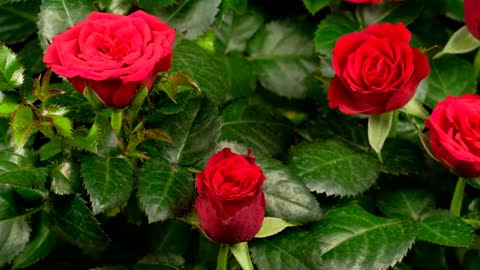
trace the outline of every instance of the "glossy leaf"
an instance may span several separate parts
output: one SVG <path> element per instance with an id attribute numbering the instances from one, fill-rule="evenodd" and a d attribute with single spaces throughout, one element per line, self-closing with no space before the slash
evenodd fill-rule
<path id="1" fill-rule="evenodd" d="M 382 22 L 390 22 L 392 23 L 401 22 L 406 25 L 410 24 L 413 21 L 418 17 L 423 7 L 423 1 L 408 1 L 402 2 L 398 1 L 394 2 L 387 3 L 380 5 L 359 5 L 357 13 L 358 12 L 366 25 L 370 25 Z"/>
<path id="2" fill-rule="evenodd" d="M 39 11 L 39 6 L 40 0 L 31 0 L 18 3 L 11 3 L 0 6 L 0 40 L 9 44 L 22 42 L 35 32 L 36 29 L 37 15 Z"/>
<path id="3" fill-rule="evenodd" d="M 4 45 L 0 45 L 0 90 L 13 90 L 18 87 L 22 85 L 24 80 L 24 72 L 25 70 L 18 58 L 17 55 Z"/>
<path id="4" fill-rule="evenodd" d="M 318 26 L 315 32 L 314 39 L 314 44 L 316 52 L 325 55 L 331 55 L 331 51 L 334 47 L 337 39 L 344 35 L 348 33 L 353 32 L 360 30 L 357 22 L 349 15 L 331 15 L 326 17 L 326 19 L 322 20 Z"/>
<path id="5" fill-rule="evenodd" d="M 425 213 L 435 208 L 435 198 L 432 193 L 422 189 L 402 188 L 401 189 L 389 190 L 383 190 L 379 192 L 377 199 L 377 206 L 384 215 L 395 218 L 410 218 L 418 221 L 422 216 Z"/>
<path id="6" fill-rule="evenodd" d="M 315 15 L 318 11 L 327 6 L 330 4 L 331 0 L 303 0 L 303 2 L 305 6 L 310 13 L 310 14 Z"/>
<path id="7" fill-rule="evenodd" d="M 46 173 L 44 168 L 24 167 L 7 160 L 0 160 L 0 184 L 8 184 L 16 186 L 27 187 L 40 186 L 45 182 L 46 178 Z"/>
<path id="8" fill-rule="evenodd" d="M 435 210 L 424 214 L 421 220 L 418 224 L 417 234 L 419 239 L 441 245 L 457 247 L 467 247 L 473 242 L 473 232 L 471 228 L 459 218 L 445 210 Z"/>
<path id="9" fill-rule="evenodd" d="M 77 190 L 80 185 L 80 167 L 77 163 L 70 160 L 65 160 L 54 167 L 50 169 L 51 184 L 50 189 L 55 193 L 60 195 L 73 194 Z"/>
<path id="10" fill-rule="evenodd" d="M 425 161 L 424 154 L 418 146 L 405 140 L 397 139 L 388 139 L 385 144 L 383 148 L 382 154 L 384 161 L 381 165 L 382 166 L 381 170 L 384 172 L 397 175 L 401 174 L 405 175 L 419 173 L 422 171 Z"/>
<path id="11" fill-rule="evenodd" d="M 20 106 L 15 112 L 11 120 L 11 126 L 13 135 L 12 137 L 13 141 L 12 142 L 16 149 L 21 149 L 26 143 L 28 139 L 33 131 L 35 118 L 34 119 L 34 114 L 31 108 L 27 106 Z"/>
<path id="12" fill-rule="evenodd" d="M 0 222 L 0 268 L 11 262 L 25 247 L 29 239 L 30 233 L 30 228 L 27 222 L 23 218 L 14 219 Z"/>

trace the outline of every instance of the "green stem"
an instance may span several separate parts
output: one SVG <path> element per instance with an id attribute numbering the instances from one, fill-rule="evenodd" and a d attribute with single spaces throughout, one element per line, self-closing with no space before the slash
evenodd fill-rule
<path id="1" fill-rule="evenodd" d="M 392 123 L 392 124 L 389 135 L 391 136 L 389 137 L 395 138 L 397 135 L 397 129 L 399 118 L 399 112 L 400 111 L 396 110 L 393 112 Z"/>
<path id="2" fill-rule="evenodd" d="M 123 118 L 123 111 L 118 109 L 113 109 L 111 115 L 111 125 L 114 131 L 118 138 L 120 138 L 120 132 L 122 124 Z"/>
<path id="3" fill-rule="evenodd" d="M 450 208 L 450 212 L 456 216 L 460 216 L 461 208 L 464 195 L 464 191 L 466 183 L 466 179 L 462 177 L 459 177 L 456 185 L 454 193 L 452 199 Z"/>
<path id="4" fill-rule="evenodd" d="M 474 225 L 479 226 L 480 224 L 480 220 L 472 219 L 462 218 L 463 221 L 469 225 Z"/>
<path id="5" fill-rule="evenodd" d="M 218 254 L 217 261 L 217 265 L 216 270 L 227 270 L 227 265 L 228 257 L 230 249 L 229 245 L 223 244 L 221 244 L 220 247 Z"/>

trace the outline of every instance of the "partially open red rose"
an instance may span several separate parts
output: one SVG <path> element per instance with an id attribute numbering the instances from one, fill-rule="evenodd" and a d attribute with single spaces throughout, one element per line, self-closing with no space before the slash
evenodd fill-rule
<path id="1" fill-rule="evenodd" d="M 347 34 L 338 39 L 334 48 L 332 64 L 336 74 L 329 86 L 328 96 L 330 109 L 338 107 L 341 112 L 348 114 L 378 114 L 394 110 L 402 107 L 413 97 L 420 82 L 429 74 L 430 70 L 427 57 L 419 50 L 408 45 L 412 35 L 402 23 L 393 24 L 389 23 L 382 23 L 369 26 L 361 32 L 356 32 Z"/>
<path id="2" fill-rule="evenodd" d="M 265 210 L 265 200 L 262 188 L 265 177 L 260 167 L 255 164 L 255 160 L 252 156 L 249 149 L 247 156 L 232 153 L 228 147 L 212 156 L 206 166 L 205 170 L 199 173 L 196 177 L 196 181 L 198 196 L 195 202 L 195 207 L 202 228 L 209 237 L 218 242 L 231 244 L 248 241 L 253 238 L 260 229 L 264 218 Z"/>
<path id="3" fill-rule="evenodd" d="M 480 0 L 464 0 L 465 25 L 466 24 L 468 29 L 472 34 L 474 36 L 478 39 L 480 39 Z"/>
<path id="4" fill-rule="evenodd" d="M 52 42 L 46 51 L 43 60 L 54 72 L 68 79 L 76 90 L 82 93 L 87 85 L 93 90 L 107 106 L 116 107 L 125 107 L 130 103 L 138 88 L 145 86 L 149 89 L 159 72 L 168 70 L 171 66 L 172 51 L 175 35 L 175 30 L 170 28 L 167 24 L 160 21 L 155 17 L 142 11 L 138 11 L 128 16 L 95 12 L 91 13 L 86 19 L 53 38 Z"/>
<path id="5" fill-rule="evenodd" d="M 448 168 L 455 171 L 463 177 L 475 177 L 480 176 L 480 96 L 472 94 L 467 94 L 460 97 L 449 96 L 444 100 L 438 103 L 429 119 L 425 121 L 425 125 L 430 129 L 430 142 L 432 151 L 437 158 Z"/>

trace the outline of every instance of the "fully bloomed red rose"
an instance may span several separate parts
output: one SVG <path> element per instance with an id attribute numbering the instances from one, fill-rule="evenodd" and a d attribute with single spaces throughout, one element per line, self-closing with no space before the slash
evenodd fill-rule
<path id="1" fill-rule="evenodd" d="M 361 32 L 350 33 L 343 36 L 337 41 L 333 53 L 333 67 L 336 74 L 329 86 L 328 96 L 330 108 L 338 107 L 341 112 L 348 114 L 378 114 L 394 110 L 402 107 L 413 97 L 420 82 L 429 74 L 430 70 L 427 57 L 419 50 L 408 45 L 412 35 L 402 23 L 382 23 L 369 26 Z"/>
<path id="2" fill-rule="evenodd" d="M 76 90 L 83 93 L 86 86 L 91 88 L 107 106 L 120 108 L 129 105 L 138 88 L 145 86 L 149 89 L 159 72 L 168 70 L 171 66 L 172 51 L 175 35 L 175 30 L 170 28 L 166 23 L 160 21 L 155 17 L 142 11 L 138 11 L 128 16 L 95 12 L 91 13 L 86 19 L 53 38 L 52 42 L 46 51 L 43 60 L 54 72 L 68 79 Z"/>
<path id="3" fill-rule="evenodd" d="M 201 227 L 210 238 L 218 242 L 231 244 L 248 241 L 253 238 L 260 229 L 264 218 L 265 210 L 265 200 L 262 188 L 265 177 L 260 167 L 255 164 L 255 158 L 253 158 L 249 149 L 247 156 L 232 153 L 229 148 L 225 148 L 211 157 L 206 166 L 205 170 L 199 173 L 196 177 L 196 183 L 198 194 L 195 204 L 195 208 L 199 218 Z"/>
<path id="4" fill-rule="evenodd" d="M 469 31 L 478 39 L 480 39 L 480 0 L 464 0 L 464 4 L 465 22 Z"/>
<path id="5" fill-rule="evenodd" d="M 460 97 L 449 96 L 444 100 L 438 103 L 432 113 L 431 117 L 425 121 L 425 125 L 430 129 L 430 142 L 433 154 L 448 168 L 455 171 L 463 177 L 475 177 L 480 176 L 480 96 L 472 94 L 467 94 Z"/>

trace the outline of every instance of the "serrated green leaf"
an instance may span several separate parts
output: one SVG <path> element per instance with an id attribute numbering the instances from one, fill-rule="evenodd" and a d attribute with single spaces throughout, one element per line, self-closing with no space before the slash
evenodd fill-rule
<path id="1" fill-rule="evenodd" d="M 262 86 L 280 96 L 291 98 L 302 98 L 307 94 L 308 88 L 304 81 L 311 72 L 315 69 L 317 60 L 314 55 L 313 44 L 307 27 L 290 22 L 284 21 L 274 21 L 265 25 L 254 37 L 248 44 L 248 51 L 257 69 L 259 80 Z"/>
<path id="2" fill-rule="evenodd" d="M 1 103 L 0 104 L 0 117 L 10 117 L 12 113 L 16 111 L 19 108 L 20 104 L 15 103 L 3 102 Z"/>
<path id="3" fill-rule="evenodd" d="M 99 251 L 104 249 L 108 245 L 110 241 L 100 226 L 97 220 L 93 216 L 92 212 L 87 208 L 84 201 L 78 197 L 74 197 L 72 198 L 59 198 L 53 203 L 53 207 L 48 213 L 48 227 L 60 237 L 74 245 L 83 249 L 94 251 Z"/>
<path id="4" fill-rule="evenodd" d="M 34 232 L 29 242 L 26 246 L 24 250 L 13 262 L 13 269 L 22 269 L 30 266 L 36 263 L 44 258 L 50 254 L 54 250 L 56 243 L 56 235 L 50 231 L 45 222 L 41 221 L 38 227 Z"/>
<path id="5" fill-rule="evenodd" d="M 185 110 L 175 115 L 165 118 L 160 126 L 165 129 L 172 139 L 173 143 L 159 141 L 148 143 L 157 149 L 148 154 L 166 159 L 173 164 L 180 164 L 189 165 L 201 159 L 212 150 L 216 142 L 219 133 L 220 123 L 216 106 L 211 102 L 206 99 L 192 99 Z"/>
<path id="6" fill-rule="evenodd" d="M 34 114 L 31 108 L 27 106 L 20 106 L 15 112 L 11 120 L 12 138 L 12 143 L 16 149 L 21 149 L 26 143 L 33 130 L 34 120 Z"/>
<path id="7" fill-rule="evenodd" d="M 288 227 L 295 226 L 297 226 L 297 224 L 293 224 L 286 221 L 280 218 L 272 217 L 265 217 L 263 221 L 262 226 L 260 230 L 255 236 L 257 238 L 263 238 L 271 236 L 276 234 L 282 231 Z"/>
<path id="8" fill-rule="evenodd" d="M 0 6 L 0 41 L 11 44 L 22 42 L 35 32 L 36 28 L 37 16 L 39 9 L 40 0 L 30 0 L 28 1 L 24 1 L 17 3 L 11 3 Z"/>
<path id="9" fill-rule="evenodd" d="M 15 53 L 11 51 L 8 47 L 0 44 L 0 90 L 13 90 L 18 87 L 22 85 L 24 80 L 24 72 L 25 70 Z"/>
<path id="10" fill-rule="evenodd" d="M 377 115 L 370 115 L 368 121 L 368 135 L 369 143 L 376 153 L 380 155 L 382 149 L 385 141 L 386 140 L 392 126 L 393 112 L 388 112 Z"/>
<path id="11" fill-rule="evenodd" d="M 20 166 L 10 161 L 4 160 L 0 160 L 0 184 L 8 184 L 16 186 L 27 187 L 39 186 L 43 184 L 46 179 L 46 175 L 45 168 L 41 168 L 27 167 Z"/>
<path id="12" fill-rule="evenodd" d="M 332 140 L 322 142 L 309 144 L 303 144 L 294 148 L 289 165 L 310 190 L 320 193 L 325 193 L 328 195 L 337 195 L 342 196 L 358 194 L 368 189 L 377 179 L 380 167 L 376 159 L 368 153 L 358 150 L 352 148 L 339 141 Z"/>
<path id="13" fill-rule="evenodd" d="M 137 188 L 137 196 L 147 215 L 150 223 L 171 218 L 181 213 L 190 207 L 194 192 L 194 180 L 192 175 L 182 167 L 178 166 L 172 166 L 168 161 L 161 159 L 152 159 L 145 162 L 140 172 Z"/>
<path id="14" fill-rule="evenodd" d="M 349 205 L 332 210 L 326 214 L 325 218 L 313 228 L 314 239 L 319 239 L 322 258 L 322 264 L 321 269 L 352 269 L 356 270 L 369 269 L 386 269 L 401 260 L 406 254 L 414 242 L 415 238 L 415 222 L 412 220 L 404 220 L 388 219 L 377 217 L 354 205 Z"/>
<path id="15" fill-rule="evenodd" d="M 238 264 L 239 263 L 243 270 L 254 270 L 254 268 L 251 260 L 247 242 L 241 242 L 243 243 L 238 243 L 230 246 L 230 249 L 232 253 L 237 260 Z"/>
<path id="16" fill-rule="evenodd" d="M 62 145 L 56 140 L 52 140 L 54 141 L 50 141 L 47 143 L 42 145 L 39 150 L 38 152 L 40 156 L 40 160 L 44 161 L 49 159 L 54 156 L 63 151 Z"/>
<path id="17" fill-rule="evenodd" d="M 265 194 L 266 204 L 266 215 L 281 218 L 287 221 L 295 223 L 305 223 L 318 220 L 321 216 L 321 211 L 318 203 L 315 198 L 303 184 L 291 173 L 289 169 L 278 161 L 264 158 L 260 158 L 256 160 L 266 177 L 263 188 Z"/>
<path id="18" fill-rule="evenodd" d="M 260 29 L 264 22 L 263 16 L 259 12 L 253 11 L 249 11 L 245 14 L 239 15 L 232 11 L 227 13 L 223 16 L 221 24 L 217 26 L 213 29 L 218 39 L 222 42 L 225 47 L 224 53 L 226 54 L 233 51 L 242 52 L 246 49 L 248 40 Z"/>
<path id="19" fill-rule="evenodd" d="M 89 122 L 93 121 L 95 114 L 91 106 L 83 95 L 73 89 L 71 84 L 67 82 L 57 84 L 51 84 L 50 89 L 62 91 L 63 94 L 54 96 L 48 99 L 46 103 L 47 106 L 60 106 L 68 108 L 69 112 L 66 116 L 70 118 L 74 121 L 78 121 Z"/>
<path id="20" fill-rule="evenodd" d="M 322 264 L 321 262 L 319 244 L 317 240 L 312 238 L 312 233 L 298 229 L 291 230 L 285 231 L 272 237 L 257 239 L 251 241 L 251 247 L 250 249 L 253 261 L 258 268 L 259 269 L 294 270 L 306 270 L 317 269 Z"/>
<path id="21" fill-rule="evenodd" d="M 402 174 L 407 175 L 413 173 L 419 173 L 422 171 L 425 160 L 424 155 L 417 145 L 407 141 L 399 139 L 388 139 L 383 147 L 382 154 L 384 162 L 380 165 L 383 167 L 380 169 L 384 172 L 399 175 L 397 174 Z"/>
<path id="22" fill-rule="evenodd" d="M 29 239 L 30 233 L 30 228 L 27 222 L 22 218 L 16 219 L 0 222 L 0 268 L 11 262 L 25 247 Z"/>
<path id="23" fill-rule="evenodd" d="M 106 111 L 101 113 L 97 113 L 94 124 L 96 127 L 95 129 L 92 127 L 86 137 L 91 140 L 95 137 L 97 141 L 98 151 L 100 155 L 113 156 L 118 154 L 119 150 L 118 143 L 119 143 L 118 138 L 110 123 Z"/>
<path id="24" fill-rule="evenodd" d="M 216 14 L 218 13 L 221 0 L 179 0 L 179 2 L 166 8 L 156 9 L 151 10 L 151 12 L 177 30 L 177 32 L 184 33 L 187 39 L 194 40 L 205 32 L 214 21 Z"/>
<path id="25" fill-rule="evenodd" d="M 464 222 L 462 220 L 446 210 L 432 210 L 422 216 L 421 220 L 418 224 L 417 234 L 418 238 L 430 242 L 441 245 L 457 247 L 467 247 L 472 243 L 474 236 L 472 229 Z"/>
<path id="26" fill-rule="evenodd" d="M 51 183 L 50 187 L 53 192 L 60 195 L 73 194 L 77 190 L 80 185 L 80 168 L 79 164 L 73 161 L 69 160 L 65 160 L 51 169 L 50 171 Z"/>
<path id="27" fill-rule="evenodd" d="M 421 12 L 423 8 L 423 1 L 406 1 L 404 2 L 394 2 L 386 3 L 379 5 L 359 5 L 357 12 L 363 21 L 366 25 L 370 25 L 382 22 L 390 22 L 392 23 L 401 22 L 406 25 L 411 23 L 418 17 Z"/>
<path id="28" fill-rule="evenodd" d="M 51 42 L 53 37 L 71 27 L 75 24 L 85 19 L 94 9 L 93 3 L 89 0 L 43 0 L 40 9 L 38 24 L 40 44 L 43 49 L 46 49 Z"/>
<path id="29" fill-rule="evenodd" d="M 468 93 L 474 93 L 476 90 L 476 82 L 472 64 L 467 61 L 456 56 L 449 55 L 430 62 L 431 70 L 428 80 L 428 92 L 425 100 L 425 104 L 432 108 L 434 108 L 438 102 L 444 99 L 449 95 L 458 96 Z"/>
<path id="30" fill-rule="evenodd" d="M 454 33 L 450 38 L 445 46 L 442 51 L 436 54 L 433 58 L 437 58 L 443 55 L 448 54 L 460 54 L 469 52 L 479 47 L 480 47 L 480 41 L 472 35 L 466 26 L 463 26 Z"/>
<path id="31" fill-rule="evenodd" d="M 429 211 L 435 207 L 435 198 L 432 193 L 422 189 L 415 188 L 399 188 L 401 189 L 389 190 L 384 189 L 379 192 L 377 198 L 377 206 L 384 215 L 395 218 L 410 218 L 418 221 L 425 212 Z"/>
<path id="32" fill-rule="evenodd" d="M 0 186 L 0 222 L 10 219 L 18 215 L 16 210 L 14 194 L 13 190 L 4 186 Z"/>
<path id="33" fill-rule="evenodd" d="M 81 173 L 85 186 L 92 202 L 93 213 L 96 214 L 117 208 L 123 208 L 126 204 L 129 198 L 133 188 L 133 171 L 131 166 L 127 160 L 123 158 L 117 158 L 97 156 L 88 156 L 90 157 L 83 159 Z"/>
<path id="34" fill-rule="evenodd" d="M 171 73 L 179 72 L 180 73 L 185 73 L 189 76 L 194 79 L 200 89 L 205 95 L 213 100 L 217 103 L 221 103 L 225 95 L 225 90 L 228 89 L 227 73 L 223 59 L 209 55 L 200 47 L 194 42 L 186 40 L 181 40 L 183 41 L 176 45 L 173 51 L 172 68 Z"/>
<path id="35" fill-rule="evenodd" d="M 97 148 L 99 137 L 99 133 L 97 125 L 93 124 L 89 130 L 84 127 L 79 127 L 74 130 L 72 135 L 72 139 L 66 141 L 70 146 L 79 150 L 87 151 L 95 153 L 99 150 Z"/>
<path id="36" fill-rule="evenodd" d="M 334 47 L 337 39 L 344 35 L 348 33 L 357 31 L 360 29 L 358 24 L 350 15 L 338 14 L 333 14 L 328 16 L 323 20 L 320 23 L 317 27 L 314 37 L 314 43 L 316 52 L 325 55 L 331 55 L 331 51 Z"/>
<path id="37" fill-rule="evenodd" d="M 303 2 L 305 6 L 310 13 L 310 14 L 314 15 L 320 10 L 325 7 L 329 5 L 332 0 L 303 0 Z"/>
<path id="38" fill-rule="evenodd" d="M 72 121 L 67 117 L 63 116 L 54 116 L 52 117 L 54 125 L 58 133 L 62 136 L 70 138 L 72 137 L 72 133 L 73 125 Z"/>
<path id="39" fill-rule="evenodd" d="M 224 108 L 222 116 L 222 127 L 219 141 L 225 140 L 230 141 L 234 141 L 242 143 L 251 148 L 254 153 L 259 153 L 256 155 L 261 155 L 272 156 L 281 153 L 286 150 L 291 142 L 291 137 L 293 133 L 289 122 L 284 118 L 269 111 L 262 107 L 250 105 L 244 100 L 240 100 L 230 104 Z"/>

